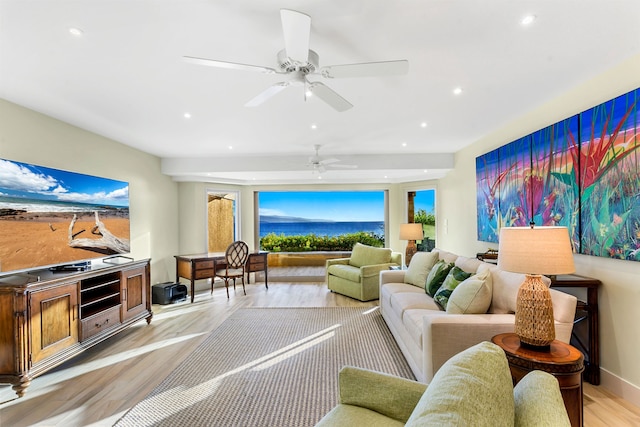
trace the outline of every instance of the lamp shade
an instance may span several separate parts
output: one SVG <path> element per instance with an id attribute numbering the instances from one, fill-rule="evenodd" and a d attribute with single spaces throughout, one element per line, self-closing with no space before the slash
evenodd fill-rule
<path id="1" fill-rule="evenodd" d="M 498 266 L 501 270 L 519 273 L 548 275 L 567 274 L 575 272 L 572 250 L 567 227 L 503 227 L 500 231 Z"/>
<path id="2" fill-rule="evenodd" d="M 410 223 L 406 224 L 400 224 L 400 231 L 399 240 L 422 240 L 424 236 L 422 223 Z"/>

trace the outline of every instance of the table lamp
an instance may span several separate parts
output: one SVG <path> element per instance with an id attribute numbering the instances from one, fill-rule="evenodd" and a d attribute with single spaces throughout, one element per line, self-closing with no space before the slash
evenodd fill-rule
<path id="1" fill-rule="evenodd" d="M 521 344 L 539 349 L 547 348 L 555 338 L 555 330 L 552 301 L 548 287 L 542 280 L 541 275 L 571 274 L 575 271 L 572 249 L 567 227 L 536 227 L 532 226 L 528 227 L 504 227 L 500 230 L 498 258 L 498 268 L 507 271 L 526 274 L 525 280 L 518 290 L 515 317 L 515 332 L 519 337 Z"/>
<path id="2" fill-rule="evenodd" d="M 408 266 L 412 257 L 417 251 L 416 240 L 422 240 L 424 236 L 423 227 L 421 223 L 409 223 L 405 224 L 400 224 L 400 233 L 399 240 L 408 240 L 405 257 L 405 264 Z"/>

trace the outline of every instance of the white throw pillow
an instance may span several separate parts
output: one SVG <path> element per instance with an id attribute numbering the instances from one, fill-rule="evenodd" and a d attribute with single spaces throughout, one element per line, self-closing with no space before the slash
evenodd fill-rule
<path id="1" fill-rule="evenodd" d="M 491 304 L 492 296 L 492 281 L 490 272 L 485 270 L 470 277 L 462 282 L 454 289 L 449 298 L 446 308 L 447 313 L 456 314 L 483 314 L 487 312 Z"/>
<path id="2" fill-rule="evenodd" d="M 429 272 L 438 260 L 438 253 L 432 252 L 418 252 L 413 255 L 404 277 L 404 283 L 410 284 L 422 288 L 424 288 Z"/>

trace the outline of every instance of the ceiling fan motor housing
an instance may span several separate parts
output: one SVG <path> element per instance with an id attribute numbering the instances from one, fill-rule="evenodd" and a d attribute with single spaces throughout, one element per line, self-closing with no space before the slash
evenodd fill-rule
<path id="1" fill-rule="evenodd" d="M 298 61 L 288 57 L 284 49 L 277 53 L 277 61 L 281 70 L 284 72 L 288 73 L 296 71 L 301 71 L 304 75 L 313 73 L 319 68 L 319 56 L 314 50 L 308 50 L 308 58 L 306 62 Z"/>

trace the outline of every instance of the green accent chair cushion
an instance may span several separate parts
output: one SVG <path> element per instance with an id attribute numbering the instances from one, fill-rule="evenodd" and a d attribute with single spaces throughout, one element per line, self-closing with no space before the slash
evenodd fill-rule
<path id="1" fill-rule="evenodd" d="M 503 350 L 495 344 L 485 341 L 457 354 L 446 362 L 435 375 L 406 424 L 407 427 L 424 426 L 461 426 L 490 427 L 513 426 L 515 414 L 512 380 L 507 360 Z"/>
<path id="2" fill-rule="evenodd" d="M 350 265 L 358 268 L 367 265 L 373 265 L 389 263 L 391 262 L 391 258 L 392 250 L 388 248 L 379 248 L 366 245 L 360 243 L 356 243 L 353 248 L 349 261 Z"/>

